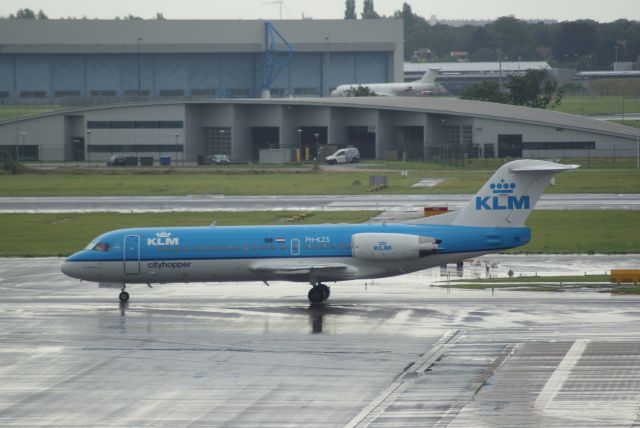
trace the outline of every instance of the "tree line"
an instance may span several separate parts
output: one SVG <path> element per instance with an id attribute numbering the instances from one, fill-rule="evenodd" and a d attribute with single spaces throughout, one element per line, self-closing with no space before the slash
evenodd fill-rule
<path id="1" fill-rule="evenodd" d="M 585 69 L 607 68 L 615 61 L 637 61 L 640 54 L 640 22 L 620 19 L 613 22 L 601 23 L 591 20 L 566 21 L 557 23 L 529 22 L 509 16 L 502 17 L 484 26 L 467 25 L 456 27 L 443 24 L 431 25 L 425 18 L 414 13 L 409 4 L 404 2 L 401 10 L 395 11 L 391 18 L 402 19 L 404 24 L 405 50 L 404 55 L 406 60 L 410 59 L 414 51 L 423 48 L 431 49 L 435 61 L 457 61 L 449 53 L 456 51 L 466 51 L 470 61 L 522 60 L 529 61 L 542 60 L 549 61 L 554 65 L 563 65 Z M 375 11 L 373 0 L 364 0 L 361 19 L 385 18 Z M 345 19 L 356 19 L 356 7 L 355 0 L 345 0 Z"/>

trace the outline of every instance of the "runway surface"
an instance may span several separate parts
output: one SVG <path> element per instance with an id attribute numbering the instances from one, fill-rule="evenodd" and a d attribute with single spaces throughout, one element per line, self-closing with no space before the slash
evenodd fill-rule
<path id="1" fill-rule="evenodd" d="M 26 213 L 35 212 L 46 213 L 75 212 L 148 212 L 177 211 L 247 211 L 278 210 L 330 210 L 334 211 L 351 210 L 421 210 L 426 206 L 446 206 L 452 209 L 458 209 L 466 205 L 473 195 L 337 195 L 287 196 L 230 196 L 218 195 L 119 197 L 0 197 L 0 213 Z M 545 194 L 537 204 L 535 209 L 630 210 L 640 209 L 640 194 Z"/>
<path id="2" fill-rule="evenodd" d="M 591 427 L 639 425 L 640 395 L 640 296 L 617 296 L 594 292 L 539 293 L 497 290 L 472 291 L 430 287 L 443 278 L 439 269 L 384 280 L 347 282 L 333 285 L 329 304 L 311 308 L 306 301 L 306 285 L 286 283 L 202 284 L 127 287 L 133 297 L 127 306 L 118 305 L 115 291 L 68 279 L 58 272 L 60 259 L 0 259 L 0 427 L 170 427 L 253 426 L 492 427 Z M 595 256 L 488 256 L 498 267 L 491 273 L 503 275 L 509 266 L 549 273 L 574 273 L 640 265 L 640 256 Z M 483 274 L 481 268 L 465 269 L 465 275 Z"/>

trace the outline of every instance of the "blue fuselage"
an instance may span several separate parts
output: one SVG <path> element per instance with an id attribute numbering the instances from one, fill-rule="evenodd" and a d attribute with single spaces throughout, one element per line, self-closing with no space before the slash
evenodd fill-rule
<path id="1" fill-rule="evenodd" d="M 308 275 L 289 275 L 279 272 L 278 267 L 287 268 L 298 267 L 300 271 L 307 265 L 311 269 L 333 262 L 355 268 L 338 274 L 316 274 L 327 280 L 380 277 L 420 270 L 477 255 L 494 252 L 526 244 L 530 238 L 530 231 L 527 227 L 511 228 L 496 228 L 438 225 L 370 224 L 341 224 L 331 225 L 143 228 L 114 230 L 97 237 L 85 250 L 75 253 L 66 260 L 62 269 L 68 275 L 91 281 L 127 283 L 144 282 L 174 282 L 283 279 L 297 281 L 308 281 Z M 363 233 L 412 235 L 437 239 L 437 250 L 424 257 L 404 260 L 363 260 L 355 256 L 352 250 L 352 236 Z M 391 249 L 386 243 L 375 247 L 382 250 Z"/>

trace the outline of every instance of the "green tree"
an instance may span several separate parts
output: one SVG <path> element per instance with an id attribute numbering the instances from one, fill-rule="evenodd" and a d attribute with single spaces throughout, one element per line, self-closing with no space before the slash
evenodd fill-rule
<path id="1" fill-rule="evenodd" d="M 11 17 L 15 17 L 17 19 L 36 19 L 36 15 L 33 10 L 32 10 L 28 8 L 23 8 L 25 9 L 20 9 L 17 11 L 15 16 L 11 15 Z"/>
<path id="2" fill-rule="evenodd" d="M 515 76 L 504 85 L 509 91 L 509 104 L 546 109 L 550 104 L 554 106 L 559 104 L 563 96 L 562 92 L 557 90 L 557 83 L 547 78 L 545 70 L 529 70 L 524 76 Z"/>
<path id="3" fill-rule="evenodd" d="M 362 16 L 362 19 L 375 19 L 380 18 L 380 16 L 375 10 L 373 0 L 364 0 L 363 9 L 361 16 Z"/>
<path id="4" fill-rule="evenodd" d="M 48 16 L 41 10 L 39 10 L 37 14 L 37 19 L 40 20 L 47 20 L 48 18 Z"/>
<path id="5" fill-rule="evenodd" d="M 468 86 L 460 95 L 461 99 L 493 102 L 498 103 L 508 103 L 508 96 L 502 93 L 500 89 L 500 85 L 494 81 L 485 80 L 479 83 Z"/>
<path id="6" fill-rule="evenodd" d="M 348 89 L 345 93 L 345 96 L 350 97 L 358 97 L 375 96 L 379 96 L 375 92 L 371 90 L 368 86 L 359 85 L 356 87 L 352 87 Z"/>
<path id="7" fill-rule="evenodd" d="M 153 19 L 158 20 L 164 20 L 166 19 L 163 14 L 162 12 L 157 12 L 155 18 Z"/>
<path id="8" fill-rule="evenodd" d="M 356 7 L 355 0 L 346 0 L 345 3 L 345 8 L 344 19 L 357 19 L 356 11 Z"/>
<path id="9" fill-rule="evenodd" d="M 553 45 L 553 55 L 558 61 L 565 62 L 574 62 L 578 57 L 586 55 L 597 49 L 597 34 L 596 27 L 597 23 L 590 21 L 582 20 L 584 21 L 566 22 L 561 23 Z"/>

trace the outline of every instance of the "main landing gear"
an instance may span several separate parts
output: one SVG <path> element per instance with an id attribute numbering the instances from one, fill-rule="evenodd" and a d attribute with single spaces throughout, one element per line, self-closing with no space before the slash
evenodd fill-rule
<path id="1" fill-rule="evenodd" d="M 126 285 L 123 284 L 120 295 L 119 293 L 119 298 L 120 302 L 124 303 L 128 302 L 128 301 L 130 297 L 129 293 L 125 291 Z"/>
<path id="2" fill-rule="evenodd" d="M 330 294 L 330 287 L 327 286 L 318 282 L 318 283 L 314 284 L 308 294 L 308 298 L 311 304 L 317 304 L 321 303 L 325 301 L 329 298 Z"/>

